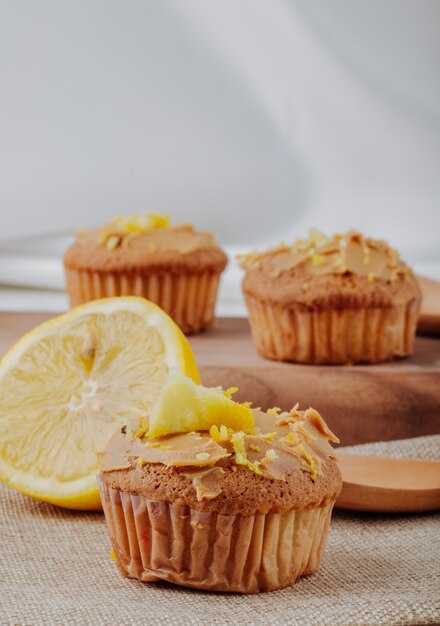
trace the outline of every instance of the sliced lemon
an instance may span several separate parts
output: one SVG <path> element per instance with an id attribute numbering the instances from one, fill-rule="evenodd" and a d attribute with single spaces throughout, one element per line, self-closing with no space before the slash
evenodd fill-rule
<path id="1" fill-rule="evenodd" d="M 174 322 L 158 307 L 145 299 L 133 297 L 120 297 L 94 301 L 78 307 L 35 328 L 26 335 L 0 361 L 0 479 L 15 489 L 42 500 L 68 508 L 85 509 L 99 509 L 101 505 L 96 480 L 98 465 L 97 456 L 119 425 L 135 417 L 148 415 L 158 392 L 170 370 L 176 368 L 198 382 L 198 371 L 189 343 Z"/>
<path id="2" fill-rule="evenodd" d="M 208 388 L 196 383 L 179 370 L 170 372 L 157 397 L 151 409 L 148 434 L 151 439 L 173 433 L 209 430 L 214 425 L 218 427 L 223 425 L 237 431 L 244 430 L 252 430 L 254 426 L 254 419 L 252 410 L 245 404 L 237 403 L 230 398 L 228 393 L 219 388 Z"/>

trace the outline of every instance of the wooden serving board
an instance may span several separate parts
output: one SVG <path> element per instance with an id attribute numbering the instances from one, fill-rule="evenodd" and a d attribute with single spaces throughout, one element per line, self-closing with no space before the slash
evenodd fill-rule
<path id="1" fill-rule="evenodd" d="M 203 383 L 209 386 L 240 387 L 235 398 L 242 401 L 249 400 L 265 409 L 276 405 L 287 411 L 298 401 L 302 409 L 312 406 L 321 412 L 330 426 L 340 438 L 343 446 L 373 441 L 381 441 L 440 433 L 440 338 L 417 337 L 414 355 L 410 358 L 378 365 L 344 366 L 310 366 L 270 361 L 258 356 L 251 338 L 247 319 L 219 318 L 213 328 L 202 334 L 190 338 L 201 373 Z M 0 313 L 0 355 L 27 331 L 52 316 L 46 313 Z"/>

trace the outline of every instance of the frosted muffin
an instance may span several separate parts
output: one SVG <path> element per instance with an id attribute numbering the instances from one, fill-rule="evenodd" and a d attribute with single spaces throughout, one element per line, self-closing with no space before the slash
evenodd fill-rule
<path id="1" fill-rule="evenodd" d="M 210 429 L 169 435 L 152 439 L 142 426 L 135 432 L 125 428 L 113 437 L 102 456 L 99 480 L 103 505 L 115 560 L 123 575 L 149 582 L 161 580 L 198 589 L 248 593 L 275 590 L 291 585 L 301 576 L 315 573 L 319 567 L 328 531 L 333 505 L 342 485 L 341 476 L 329 441 L 338 441 L 315 410 L 299 411 L 296 407 L 289 413 L 250 411 L 252 423 L 248 429 L 237 431 L 230 427 L 213 425 Z"/>
<path id="2" fill-rule="evenodd" d="M 64 255 L 67 285 L 71 306 L 75 306 L 91 300 L 106 297 L 132 295 L 144 297 L 156 303 L 171 316 L 184 332 L 189 333 L 200 331 L 212 324 L 220 276 L 227 263 L 227 257 L 216 243 L 214 235 L 209 232 L 197 232 L 192 225 L 186 224 L 173 225 L 167 216 L 148 214 L 115 218 L 111 223 L 95 229 L 78 231 L 75 242 Z"/>
<path id="3" fill-rule="evenodd" d="M 313 230 L 308 239 L 298 240 L 291 246 L 282 245 L 261 253 L 252 253 L 241 258 L 241 263 L 246 272 L 242 285 L 247 305 L 252 334 L 259 353 L 266 358 L 315 364 L 375 363 L 409 355 L 412 351 L 421 299 L 421 293 L 415 276 L 396 251 L 382 241 L 366 238 L 360 233 L 351 231 L 344 235 L 335 235 L 329 238 Z"/>

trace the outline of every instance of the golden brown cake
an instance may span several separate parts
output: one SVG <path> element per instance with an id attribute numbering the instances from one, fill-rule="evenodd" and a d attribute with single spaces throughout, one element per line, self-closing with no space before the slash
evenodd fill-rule
<path id="1" fill-rule="evenodd" d="M 131 295 L 144 297 L 156 303 L 172 317 L 185 333 L 190 333 L 199 331 L 209 326 L 213 320 L 220 275 L 227 263 L 227 257 L 218 246 L 212 233 L 195 231 L 194 227 L 188 224 L 172 225 L 166 216 L 149 214 L 131 216 L 127 218 L 117 218 L 107 225 L 91 230 L 78 231 L 75 243 L 68 249 L 64 256 L 67 281 L 67 288 L 72 306 L 103 297 Z"/>
<path id="2" fill-rule="evenodd" d="M 282 245 L 261 253 L 252 253 L 243 257 L 241 263 L 246 271 L 243 286 L 253 338 L 260 354 L 266 358 L 315 364 L 375 363 L 409 355 L 412 351 L 421 297 L 421 293 L 415 276 L 396 251 L 382 241 L 367 238 L 355 231 L 329 238 L 313 230 L 308 239 L 295 241 L 292 246 Z"/>
<path id="3" fill-rule="evenodd" d="M 148 582 L 162 580 L 198 589 L 249 593 L 279 589 L 291 585 L 301 576 L 311 574 L 319 567 L 328 531 L 333 505 L 343 483 L 329 440 L 338 441 L 315 410 L 299 411 L 296 407 L 287 413 L 253 411 L 256 426 L 251 430 L 234 432 L 231 428 L 213 426 L 210 430 L 176 434 L 149 440 L 142 425 L 137 431 L 124 428 L 112 438 L 102 457 L 99 480 L 103 505 L 115 559 L 122 574 Z"/>

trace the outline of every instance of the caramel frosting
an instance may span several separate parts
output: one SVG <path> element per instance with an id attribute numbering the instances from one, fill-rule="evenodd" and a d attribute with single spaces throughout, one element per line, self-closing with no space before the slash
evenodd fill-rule
<path id="1" fill-rule="evenodd" d="M 371 282 L 377 279 L 382 279 L 388 281 L 394 281 L 399 277 L 405 277 L 412 273 L 405 263 L 401 260 L 397 251 L 389 247 L 385 241 L 368 238 L 356 231 L 350 231 L 344 235 L 338 234 L 328 237 L 317 231 L 311 231 L 307 239 L 297 239 L 291 246 L 283 244 L 264 252 L 253 252 L 240 257 L 241 265 L 246 270 L 261 269 L 273 277 L 278 277 L 283 273 L 295 269 L 304 276 L 343 275 L 349 274 L 365 277 Z"/>
<path id="2" fill-rule="evenodd" d="M 314 482 L 330 459 L 335 459 L 334 451 L 329 442 L 339 441 L 329 429 L 317 411 L 311 408 L 300 412 L 296 406 L 289 412 L 278 413 L 277 408 L 266 413 L 254 410 L 255 426 L 253 431 L 233 431 L 223 426 L 219 428 L 213 426 L 210 431 L 177 434 L 150 440 L 144 428 L 133 429 L 126 427 L 113 436 L 101 457 L 100 472 L 113 472 L 157 464 L 181 470 L 184 475 L 192 481 L 198 500 L 215 498 L 221 493 L 223 473 L 222 463 L 226 458 L 253 474 L 277 481 L 285 481 L 286 477 L 297 471 L 304 471 Z"/>
<path id="3" fill-rule="evenodd" d="M 86 247 L 100 246 L 110 251 L 119 249 L 136 251 L 147 250 L 152 253 L 160 251 L 174 251 L 184 254 L 197 250 L 216 247 L 215 236 L 209 231 L 197 232 L 192 225 L 188 224 L 171 225 L 143 231 L 132 231 L 119 228 L 111 223 L 96 229 L 87 231 L 78 231 L 77 236 L 77 243 Z"/>
<path id="4" fill-rule="evenodd" d="M 198 272 L 211 269 L 222 271 L 226 265 L 228 259 L 216 242 L 214 234 L 208 231 L 198 231 L 190 224 L 172 224 L 167 216 L 161 216 L 153 214 L 119 217 L 107 224 L 91 230 L 81 230 L 77 232 L 75 241 L 65 254 L 64 261 L 67 268 L 102 271 L 131 270 L 142 268 L 156 270 L 173 268 Z"/>

